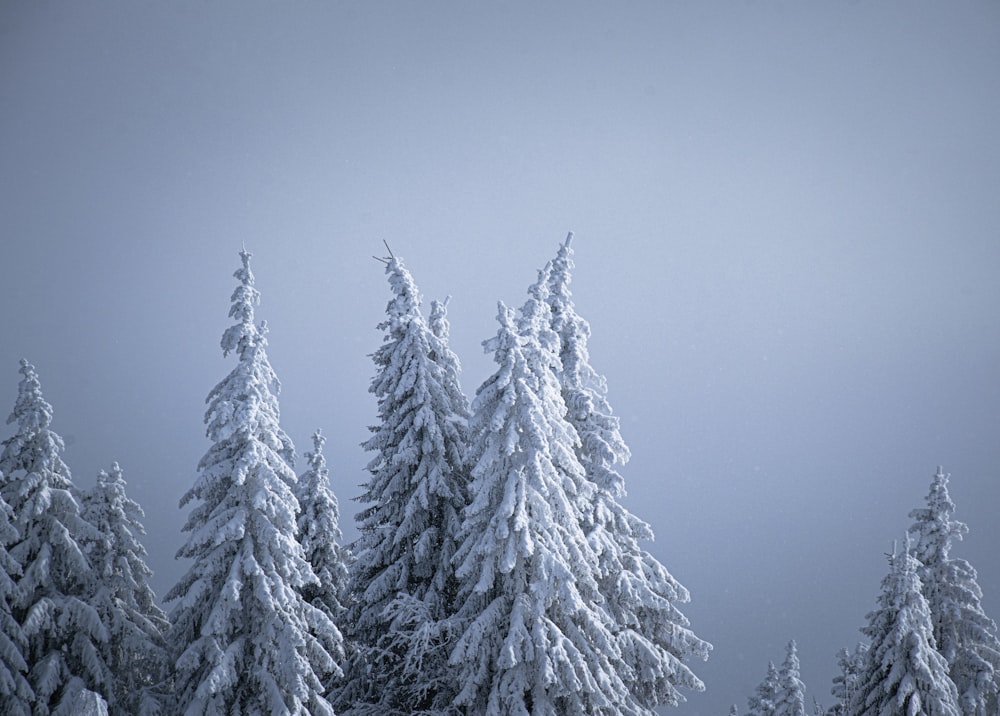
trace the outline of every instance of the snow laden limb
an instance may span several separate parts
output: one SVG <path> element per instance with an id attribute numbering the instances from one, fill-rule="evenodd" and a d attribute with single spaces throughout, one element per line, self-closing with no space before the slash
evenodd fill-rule
<path id="1" fill-rule="evenodd" d="M 51 428 L 52 406 L 44 400 L 35 368 L 22 359 L 18 398 L 7 422 L 17 425 L 15 434 L 3 442 L 0 470 L 5 476 L 0 493 L 12 510 L 16 541 L 9 546 L 9 554 L 21 567 L 13 610 L 15 618 L 22 626 L 26 644 L 23 655 L 29 667 L 28 682 L 34 694 L 33 715 L 46 716 L 67 708 L 80 690 L 87 689 L 104 694 L 112 676 L 101 656 L 101 647 L 109 636 L 96 611 L 85 601 L 92 571 L 79 542 L 93 531 L 80 516 L 69 469 L 59 456 L 65 444 Z"/>
<path id="2" fill-rule="evenodd" d="M 630 459 L 630 452 L 620 432 L 620 424 L 608 401 L 606 380 L 590 365 L 588 346 L 591 330 L 588 322 L 576 313 L 570 289 L 574 265 L 570 233 L 552 262 L 548 282 L 552 329 L 558 337 L 560 390 L 566 406 L 566 418 L 580 437 L 575 453 L 589 480 L 596 488 L 593 499 L 583 512 L 582 526 L 597 557 L 599 590 L 613 619 L 615 635 L 621 655 L 617 669 L 627 683 L 634 699 L 649 713 L 659 704 L 676 705 L 685 699 L 678 689 L 705 690 L 702 682 L 686 664 L 693 659 L 706 660 L 713 646 L 694 634 L 687 619 L 675 605 L 690 601 L 689 593 L 658 560 L 640 546 L 640 540 L 653 540 L 652 528 L 619 503 L 625 495 L 625 482 L 619 470 Z"/>
<path id="3" fill-rule="evenodd" d="M 96 609 L 109 633 L 109 639 L 102 647 L 102 655 L 113 676 L 111 687 L 104 693 L 111 716 L 155 716 L 165 712 L 168 696 L 160 692 L 167 678 L 169 658 L 166 648 L 165 635 L 169 625 L 148 582 L 152 574 L 145 561 L 146 551 L 138 539 L 146 533 L 141 521 L 145 515 L 140 506 L 126 495 L 126 484 L 120 467 L 114 462 L 109 472 L 101 471 L 94 487 L 82 496 L 82 517 L 96 530 L 95 538 L 82 540 L 82 545 L 93 569 L 93 581 L 89 591 L 89 603 Z"/>
<path id="4" fill-rule="evenodd" d="M 192 560 L 189 570 L 165 597 L 173 603 L 168 641 L 173 662 L 176 711 L 191 716 L 206 714 L 258 714 L 329 715 L 334 712 L 324 696 L 323 679 L 333 673 L 337 666 L 317 635 L 335 629 L 323 611 L 303 600 L 300 589 L 317 580 L 296 537 L 297 501 L 294 494 L 293 445 L 279 425 L 278 381 L 266 355 L 266 326 L 254 324 L 254 307 L 259 301 L 247 252 L 243 250 L 230 315 L 238 321 L 223 333 L 223 354 L 236 353 L 238 365 L 208 394 L 205 421 L 212 445 L 199 463 L 195 485 L 182 497 L 181 506 L 197 500 L 183 529 L 190 534 L 177 556 Z"/>
<path id="5" fill-rule="evenodd" d="M 912 716 L 960 716 L 957 691 L 948 674 L 947 662 L 936 649 L 929 607 L 922 593 L 918 570 L 921 564 L 910 554 L 909 537 L 902 553 L 894 553 L 890 560 L 890 571 L 883 581 L 877 609 L 867 615 L 868 625 L 860 631 L 872 641 L 865 664 L 848 711 L 853 716 L 882 716 L 889 714 Z"/>
<path id="6" fill-rule="evenodd" d="M 21 575 L 21 567 L 10 555 L 6 548 L 18 542 L 18 534 L 12 523 L 14 518 L 11 508 L 0 494 L 0 713 L 16 716 L 30 716 L 34 694 L 27 680 L 28 665 L 25 659 L 26 639 L 23 631 L 15 616 L 15 609 L 18 601 L 17 580 Z M 4 475 L 0 472 L 0 487 L 5 483 Z"/>
<path id="7" fill-rule="evenodd" d="M 304 599 L 326 615 L 335 628 L 316 634 L 337 664 L 335 671 L 325 682 L 328 691 L 334 680 L 343 676 L 340 666 L 345 656 L 344 639 L 338 625 L 342 620 L 344 609 L 341 600 L 348 578 L 348 566 L 352 560 L 349 550 L 341 545 L 342 535 L 339 525 L 339 504 L 330 486 L 328 470 L 323 452 L 325 439 L 318 429 L 313 435 L 313 450 L 305 453 L 308 465 L 306 471 L 299 476 L 296 493 L 300 509 L 298 517 L 298 538 L 305 556 L 318 580 L 304 585 L 299 589 Z"/>
<path id="8" fill-rule="evenodd" d="M 517 326 L 512 311 L 500 303 L 498 335 L 483 344 L 499 366 L 497 372 L 481 385 L 474 401 L 471 427 L 472 501 L 465 513 L 456 570 L 461 583 L 459 616 L 463 629 L 450 661 L 460 672 L 461 691 L 455 703 L 465 714 L 635 714 L 627 687 L 613 666 L 619 652 L 592 570 L 597 559 L 581 528 L 580 506 L 592 497 L 593 489 L 575 455 L 577 435 L 565 418 L 565 407 L 552 369 L 557 361 L 545 293 L 545 274 Z"/>
<path id="9" fill-rule="evenodd" d="M 448 326 L 443 304 L 434 304 L 430 326 L 421 313 L 419 291 L 401 259 L 394 257 L 386 261 L 386 272 L 392 294 L 384 321 L 377 326 L 384 332 L 383 343 L 372 356 L 377 369 L 369 390 L 377 397 L 379 421 L 362 447 L 375 454 L 368 467 L 371 477 L 358 500 L 368 505 L 357 517 L 360 534 L 352 549 L 356 557 L 349 582 L 346 624 L 353 655 L 348 660 L 347 676 L 337 698 L 338 708 L 351 714 L 428 714 L 449 712 L 457 685 L 448 663 L 457 590 L 453 562 L 462 511 L 467 501 L 467 473 L 465 459 L 469 409 L 459 383 L 459 362 L 447 345 Z"/>
<path id="10" fill-rule="evenodd" d="M 997 625 L 985 612 L 981 603 L 982 591 L 978 583 L 976 570 L 965 560 L 951 557 L 952 541 L 961 540 L 969 529 L 964 523 L 952 519 L 956 507 L 948 493 L 948 475 L 938 466 L 926 498 L 927 507 L 913 510 L 909 516 L 915 520 L 910 529 L 912 537 L 911 552 L 922 564 L 918 571 L 931 613 L 934 635 L 938 649 L 948 662 L 950 675 L 958 690 L 960 707 L 964 716 L 985 716 L 997 704 L 997 694 L 1000 689 L 1000 640 L 997 635 Z"/>

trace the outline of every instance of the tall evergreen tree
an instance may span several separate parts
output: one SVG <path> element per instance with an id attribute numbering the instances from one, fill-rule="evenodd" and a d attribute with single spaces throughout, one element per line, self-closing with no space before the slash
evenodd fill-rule
<path id="1" fill-rule="evenodd" d="M 318 429 L 313 435 L 313 450 L 305 453 L 308 463 L 306 471 L 299 476 L 296 493 L 300 508 L 298 519 L 298 537 L 306 559 L 310 564 L 318 580 L 302 586 L 301 592 L 306 601 L 324 612 L 334 626 L 332 630 L 316 635 L 323 641 L 325 649 L 337 662 L 337 667 L 326 681 L 327 691 L 332 687 L 333 680 L 343 675 L 339 665 L 345 657 L 344 641 L 339 625 L 342 621 L 344 610 L 341 599 L 346 587 L 351 556 L 349 550 L 341 544 L 342 534 L 339 525 L 339 504 L 330 486 L 328 470 L 323 452 L 325 438 Z"/>
<path id="2" fill-rule="evenodd" d="M 111 675 L 101 656 L 102 646 L 109 636 L 95 609 L 86 602 L 92 571 L 78 541 L 92 534 L 92 529 L 81 519 L 69 470 L 59 455 L 65 447 L 61 437 L 50 429 L 53 414 L 51 405 L 44 399 L 35 368 L 22 359 L 18 398 L 7 422 L 16 424 L 16 433 L 3 442 L 0 470 L 6 477 L 0 489 L 0 494 L 10 507 L 17 536 L 8 553 L 22 567 L 14 599 L 14 616 L 23 628 L 26 645 L 23 654 L 29 669 L 28 681 L 34 694 L 33 713 L 38 716 L 71 712 L 71 702 L 84 688 L 104 694 Z"/>
<path id="3" fill-rule="evenodd" d="M 779 670 L 774 712 L 774 716 L 805 716 L 805 686 L 800 677 L 800 664 L 797 654 L 796 642 L 792 640 L 787 644 L 786 656 Z"/>
<path id="4" fill-rule="evenodd" d="M 243 250 L 230 315 L 237 322 L 224 332 L 221 344 L 224 356 L 236 353 L 238 364 L 208 395 L 205 419 L 211 446 L 198 465 L 199 477 L 181 500 L 181 507 L 198 499 L 183 529 L 191 534 L 177 556 L 193 560 L 189 570 L 165 597 L 173 603 L 168 641 L 172 650 L 177 711 L 192 716 L 203 714 L 333 714 L 320 679 L 336 667 L 316 634 L 334 629 L 325 613 L 301 598 L 301 587 L 317 580 L 295 535 L 298 504 L 294 496 L 293 445 L 279 425 L 279 381 L 266 356 L 266 324 L 254 324 L 254 307 L 260 302 L 250 267 L 250 254 Z"/>
<path id="5" fill-rule="evenodd" d="M 652 554 L 641 548 L 639 540 L 653 540 L 652 527 L 628 511 L 619 501 L 625 496 L 625 482 L 618 469 L 630 459 L 630 452 L 620 432 L 620 424 L 607 399 L 607 381 L 590 365 L 588 342 L 591 332 L 588 322 L 576 313 L 570 288 L 574 266 L 570 232 L 551 265 L 549 302 L 553 329 L 559 339 L 559 382 L 568 420 L 580 437 L 575 451 L 587 477 L 597 488 L 583 518 L 583 527 L 598 559 L 598 586 L 613 620 L 622 660 L 617 667 L 637 702 L 649 710 L 660 704 L 676 705 L 684 699 L 678 688 L 703 691 L 704 685 L 684 662 L 694 658 L 707 659 L 712 646 L 692 633 L 689 621 L 675 605 L 690 601 L 689 593 Z"/>
<path id="6" fill-rule="evenodd" d="M 433 310 L 435 331 L 422 316 L 418 288 L 401 260 L 392 256 L 385 265 L 392 294 L 381 329 L 385 339 L 373 356 L 377 371 L 369 390 L 377 397 L 379 422 L 363 446 L 376 455 L 367 466 L 371 476 L 359 500 L 369 505 L 358 516 L 360 535 L 353 548 L 356 559 L 349 583 L 347 623 L 353 655 L 349 660 L 346 679 L 336 702 L 351 714 L 411 714 L 449 711 L 456 684 L 448 659 L 456 594 L 453 558 L 462 511 L 467 501 L 466 448 L 469 409 L 458 380 L 459 361 L 447 346 L 447 326 L 442 304 Z"/>
<path id="7" fill-rule="evenodd" d="M 583 534 L 581 509 L 593 496 L 593 488 L 575 454 L 579 436 L 565 418 L 566 410 L 553 369 L 558 363 L 557 340 L 550 327 L 547 272 L 542 272 L 516 326 L 513 312 L 500 303 L 498 334 L 483 344 L 500 367 L 476 392 L 471 428 L 472 500 L 463 522 L 457 574 L 462 581 L 462 634 L 451 660 L 460 669 L 462 689 L 456 702 L 467 714 L 616 714 L 641 713 L 614 665 L 619 656 L 610 618 L 602 605 L 594 569 L 598 557 Z"/>
<path id="8" fill-rule="evenodd" d="M 926 499 L 927 507 L 913 510 L 910 515 L 915 521 L 911 528 L 913 554 L 922 564 L 918 570 L 931 613 L 934 635 L 938 649 L 948 662 L 950 675 L 958 690 L 960 707 L 965 716 L 985 716 L 996 703 L 1000 682 L 1000 643 L 995 622 L 986 615 L 981 603 L 982 591 L 978 583 L 976 570 L 966 561 L 952 557 L 950 553 L 953 541 L 962 539 L 969 529 L 965 524 L 951 519 L 956 508 L 948 493 L 948 476 L 938 467 Z"/>
<path id="9" fill-rule="evenodd" d="M 17 580 L 21 575 L 21 567 L 10 555 L 6 548 L 17 542 L 18 534 L 12 523 L 13 515 L 8 504 L 0 494 L 0 712 L 12 716 L 29 716 L 34 696 L 27 679 L 28 665 L 24 657 L 26 642 L 23 631 L 14 614 L 17 597 Z M 0 486 L 5 483 L 4 475 L 0 472 Z"/>
<path id="10" fill-rule="evenodd" d="M 849 709 L 851 716 L 960 716 L 957 691 L 948 674 L 947 662 L 936 649 L 929 607 L 921 591 L 921 582 L 917 572 L 920 564 L 909 552 L 909 538 L 902 553 L 894 553 L 890 560 L 890 571 L 883 581 L 877 609 L 868 614 L 868 625 L 861 630 L 872 642 Z"/>
<path id="11" fill-rule="evenodd" d="M 164 636 L 168 627 L 165 615 L 157 605 L 155 595 L 148 582 L 152 574 L 145 561 L 146 551 L 138 539 L 145 534 L 142 508 L 125 494 L 126 483 L 119 466 L 114 462 L 109 473 L 101 470 L 94 487 L 83 495 L 82 516 L 96 531 L 95 538 L 82 540 L 82 544 L 93 569 L 94 581 L 88 601 L 98 612 L 109 633 L 109 638 L 102 648 L 103 657 L 113 676 L 111 687 L 105 694 L 111 716 L 156 716 L 164 711 L 164 695 L 157 693 L 167 676 L 168 658 Z"/>

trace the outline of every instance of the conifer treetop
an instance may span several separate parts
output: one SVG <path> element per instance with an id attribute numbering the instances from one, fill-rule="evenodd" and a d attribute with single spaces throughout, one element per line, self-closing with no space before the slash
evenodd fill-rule
<path id="1" fill-rule="evenodd" d="M 916 540 L 911 546 L 914 554 L 923 565 L 948 561 L 953 540 L 961 541 L 968 532 L 967 524 L 952 520 L 956 507 L 948 492 L 949 475 L 945 473 L 942 466 L 938 466 L 926 498 L 927 507 L 912 510 L 909 515 L 917 522 L 911 529 L 911 538 Z"/>
<path id="2" fill-rule="evenodd" d="M 254 324 L 254 307 L 260 303 L 260 294 L 254 285 L 254 276 L 250 267 L 252 254 L 243 249 L 240 253 L 242 265 L 233 275 L 240 282 L 231 297 L 231 307 L 228 317 L 236 319 L 236 323 L 224 332 L 221 342 L 224 356 L 228 356 L 230 352 L 236 351 L 242 360 L 247 351 L 258 346 L 266 334 L 266 322 L 259 327 Z"/>
<path id="3" fill-rule="evenodd" d="M 63 480 L 59 487 L 69 487 L 70 470 L 59 456 L 65 447 L 62 438 L 50 429 L 53 416 L 52 406 L 44 399 L 35 366 L 21 358 L 19 371 L 22 376 L 13 410 L 7 420 L 7 424 L 16 424 L 16 433 L 3 442 L 4 449 L 0 457 L 0 469 L 10 478 L 17 471 L 28 473 L 49 472 Z"/>

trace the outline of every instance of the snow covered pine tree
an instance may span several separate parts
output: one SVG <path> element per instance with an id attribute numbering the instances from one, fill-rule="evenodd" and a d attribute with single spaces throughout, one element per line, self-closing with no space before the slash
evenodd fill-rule
<path id="1" fill-rule="evenodd" d="M 871 641 L 864 668 L 859 676 L 855 693 L 848 710 L 852 716 L 960 716 L 956 689 L 948 674 L 946 661 L 936 649 L 929 607 L 921 591 L 921 583 L 917 572 L 920 563 L 910 554 L 908 535 L 907 545 L 901 553 L 894 553 L 890 559 L 890 571 L 883 581 L 877 609 L 868 614 L 868 625 L 861 630 Z"/>
<path id="2" fill-rule="evenodd" d="M 779 670 L 774 702 L 774 716 L 805 716 L 805 686 L 800 677 L 800 664 L 798 659 L 796 642 L 792 639 L 786 647 L 786 657 Z"/>
<path id="3" fill-rule="evenodd" d="M 625 481 L 617 469 L 628 461 L 631 454 L 620 433 L 619 422 L 608 402 L 606 380 L 591 366 L 587 344 L 592 331 L 587 321 L 576 313 L 570 286 L 574 266 L 570 232 L 551 265 L 548 302 L 551 312 L 551 326 L 559 340 L 558 380 L 566 409 L 566 419 L 580 436 L 575 452 L 588 480 L 595 486 L 593 500 L 583 511 L 582 527 L 598 559 L 598 588 L 614 621 L 614 631 L 620 655 L 614 666 L 628 686 L 637 712 L 652 714 L 658 704 L 676 705 L 684 699 L 678 689 L 704 690 L 704 685 L 684 662 L 693 658 L 707 659 L 712 647 L 689 629 L 689 621 L 674 604 L 689 602 L 690 594 L 653 556 L 639 546 L 639 540 L 653 540 L 652 527 L 629 512 L 619 501 L 625 496 Z"/>
<path id="4" fill-rule="evenodd" d="M 867 658 L 868 646 L 867 642 L 857 642 L 853 653 L 844 648 L 837 652 L 838 664 L 841 672 L 833 678 L 833 686 L 830 693 L 836 698 L 836 703 L 827 710 L 827 716 L 845 716 L 847 712 L 857 686 L 858 678 Z"/>
<path id="5" fill-rule="evenodd" d="M 112 675 L 111 687 L 106 694 L 109 713 L 113 716 L 155 716 L 164 710 L 166 698 L 158 692 L 167 677 L 168 659 L 165 640 L 168 623 L 147 580 L 152 574 L 145 561 L 146 551 L 138 539 L 146 532 L 140 520 L 145 516 L 140 506 L 126 495 L 124 479 L 119 464 L 113 463 L 110 472 L 101 471 L 93 488 L 83 494 L 81 515 L 96 531 L 95 537 L 80 540 L 92 567 L 93 581 L 88 601 L 98 612 L 109 633 L 109 639 L 100 649 Z"/>
<path id="6" fill-rule="evenodd" d="M 23 630 L 14 615 L 17 595 L 16 581 L 21 575 L 21 567 L 10 555 L 7 548 L 18 541 L 18 534 L 12 523 L 13 512 L 0 493 L 0 712 L 12 716 L 30 716 L 34 695 L 26 678 L 28 666 L 24 656 L 26 642 Z M 4 476 L 0 472 L 0 487 L 5 483 Z"/>
<path id="7" fill-rule="evenodd" d="M 0 494 L 11 508 L 17 537 L 8 550 L 21 569 L 13 606 L 14 617 L 22 626 L 26 645 L 22 656 L 29 668 L 28 681 L 33 692 L 32 709 L 34 716 L 71 714 L 74 702 L 84 690 L 106 695 L 112 676 L 102 657 L 102 646 L 109 636 L 96 610 L 86 602 L 92 570 L 80 547 L 80 539 L 92 535 L 92 528 L 81 518 L 69 470 L 59 455 L 65 446 L 60 436 L 50 429 L 53 414 L 51 405 L 44 400 L 35 367 L 22 359 L 18 397 L 8 423 L 16 423 L 16 434 L 3 442 L 0 470 L 5 477 L 0 488 Z M 4 706 L 17 714 L 21 699 L 12 694 Z"/>
<path id="8" fill-rule="evenodd" d="M 348 566 L 352 560 L 349 550 L 341 545 L 342 535 L 339 526 L 339 504 L 330 487 L 328 471 L 323 451 L 325 439 L 318 429 L 313 435 L 313 450 L 305 453 L 308 463 L 308 469 L 299 476 L 296 493 L 300 509 L 298 517 L 298 536 L 305 558 L 309 562 L 318 581 L 305 584 L 300 590 L 305 600 L 325 613 L 333 625 L 332 629 L 319 635 L 326 650 L 338 663 L 342 663 L 345 655 L 344 641 L 340 628 L 344 610 L 341 600 L 348 578 Z M 339 665 L 324 685 L 328 693 L 332 689 L 334 681 L 343 675 Z"/>
<path id="9" fill-rule="evenodd" d="M 773 662 L 769 662 L 765 678 L 756 688 L 754 694 L 748 698 L 748 707 L 747 716 L 773 716 L 779 687 L 779 674 Z"/>
<path id="10" fill-rule="evenodd" d="M 243 250 L 230 315 L 237 322 L 224 332 L 221 344 L 224 354 L 237 353 L 237 367 L 207 395 L 206 434 L 213 443 L 198 465 L 199 475 L 193 487 L 182 497 L 181 507 L 196 499 L 202 502 L 192 510 L 183 529 L 191 534 L 177 556 L 194 560 L 192 566 L 165 598 L 174 603 L 168 640 L 173 656 L 176 711 L 189 716 L 243 714 L 331 716 L 334 711 L 324 696 L 323 682 L 337 667 L 319 635 L 335 628 L 324 612 L 303 599 L 300 588 L 317 580 L 296 537 L 297 502 L 295 498 L 294 445 L 279 425 L 278 380 L 266 356 L 266 324 L 254 324 L 254 307 L 260 300 L 250 268 L 250 254 Z"/>
<path id="11" fill-rule="evenodd" d="M 462 509 L 468 500 L 465 460 L 468 408 L 458 380 L 459 362 L 446 344 L 448 330 L 443 303 L 433 306 L 431 328 L 421 314 L 419 290 L 399 257 L 386 259 L 386 272 L 393 295 L 387 306 L 387 319 L 378 326 L 385 332 L 383 343 L 372 357 L 378 370 L 369 389 L 378 399 L 379 424 L 371 428 L 373 435 L 363 446 L 376 454 L 367 467 L 371 475 L 359 500 L 370 505 L 358 515 L 360 535 L 353 547 L 355 560 L 349 583 L 346 625 L 353 655 L 348 661 L 346 680 L 336 699 L 338 709 L 350 715 L 435 714 L 449 712 L 457 683 L 448 662 L 456 589 L 453 560 Z"/>
<path id="12" fill-rule="evenodd" d="M 911 511 L 910 517 L 916 519 L 911 528 L 911 551 L 921 564 L 918 571 L 931 614 L 934 635 L 938 650 L 948 662 L 950 675 L 958 690 L 960 707 L 964 716 L 984 716 L 997 714 L 997 693 L 1000 688 L 1000 641 L 997 636 L 997 625 L 985 612 L 981 604 L 982 591 L 977 581 L 977 572 L 967 561 L 951 557 L 950 552 L 953 540 L 961 540 L 968 530 L 966 524 L 951 519 L 956 508 L 948 493 L 948 476 L 938 467 L 926 499 L 927 507 Z"/>
<path id="13" fill-rule="evenodd" d="M 552 332 L 548 296 L 548 271 L 542 271 L 516 325 L 513 311 L 499 303 L 497 336 L 483 344 L 500 368 L 476 391 L 471 428 L 472 500 L 462 525 L 457 574 L 461 582 L 459 617 L 464 631 L 450 659 L 460 670 L 461 691 L 455 702 L 465 713 L 498 715 L 615 714 L 633 713 L 631 692 L 613 665 L 621 658 L 612 620 L 600 596 L 595 569 L 599 559 L 583 532 L 581 510 L 593 500 L 594 489 L 575 453 L 580 438 L 565 418 L 566 410 L 554 369 L 558 364 L 558 337 Z"/>

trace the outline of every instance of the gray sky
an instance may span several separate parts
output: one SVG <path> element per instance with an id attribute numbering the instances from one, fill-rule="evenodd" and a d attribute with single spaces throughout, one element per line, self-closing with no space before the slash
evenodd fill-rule
<path id="1" fill-rule="evenodd" d="M 990 2 L 489 3 L 14 2 L 0 4 L 0 410 L 13 407 L 22 355 L 36 364 L 77 484 L 89 488 L 98 470 L 117 459 L 145 511 L 154 588 L 162 595 L 182 573 L 179 500 L 207 446 L 202 421 L 204 396 L 233 366 L 219 351 L 242 241 L 252 252 L 273 364 L 283 380 L 282 423 L 303 452 L 316 426 L 328 433 L 327 455 L 349 539 L 366 456 L 359 447 L 376 412 L 367 388 L 388 290 L 379 263 L 384 238 L 406 261 L 428 300 L 451 294 L 452 335 L 469 395 L 494 369 L 478 343 L 495 333 L 496 299 L 520 306 L 527 287 L 569 230 L 576 231 L 576 309 L 592 323 L 592 362 L 605 376 L 634 458 L 626 470 L 630 507 L 656 529 L 652 550 L 694 595 L 685 612 L 716 651 L 697 671 L 709 688 L 674 713 L 722 715 L 745 700 L 791 637 L 797 639 L 809 693 L 828 705 L 837 648 L 854 645 L 876 598 L 892 540 L 900 537 L 939 463 L 952 473 L 951 493 L 972 533 L 955 551 L 978 568 L 987 612 L 1000 618 L 1000 522 L 997 518 L 1000 410 L 1000 3 Z"/>

